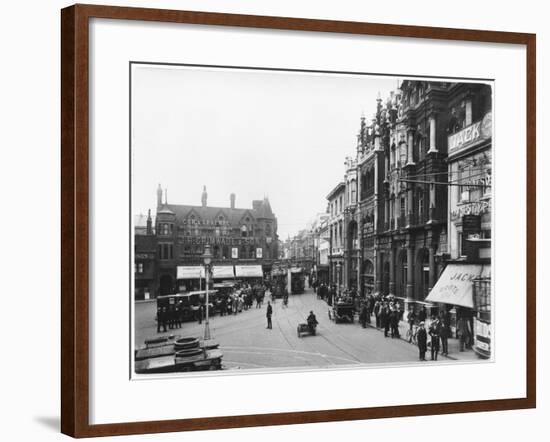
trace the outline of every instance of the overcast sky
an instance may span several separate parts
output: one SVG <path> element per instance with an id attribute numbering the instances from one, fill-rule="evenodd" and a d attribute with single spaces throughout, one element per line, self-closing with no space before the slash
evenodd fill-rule
<path id="1" fill-rule="evenodd" d="M 156 190 L 159 183 L 168 190 L 168 203 L 200 205 L 202 186 L 206 185 L 208 193 L 208 206 L 229 207 L 229 193 L 236 193 L 236 207 L 250 208 L 253 200 L 268 196 L 279 225 L 279 237 L 283 239 L 296 233 L 327 207 L 326 195 L 343 178 L 345 157 L 355 153 L 356 139 L 362 111 L 370 121 L 375 110 L 378 91 L 384 100 L 397 85 L 397 77 L 382 77 L 220 69 L 167 67 L 140 65 L 133 68 L 132 84 L 133 213 L 138 214 L 156 209 Z"/>

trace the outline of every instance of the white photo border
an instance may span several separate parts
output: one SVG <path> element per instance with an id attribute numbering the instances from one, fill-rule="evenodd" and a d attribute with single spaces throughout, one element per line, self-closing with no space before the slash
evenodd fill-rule
<path id="1" fill-rule="evenodd" d="M 305 32 L 92 19 L 90 23 L 90 322 L 90 424 L 349 408 L 526 397 L 526 270 L 524 264 L 526 260 L 526 118 L 526 48 L 521 45 L 497 44 Z M 499 166 L 494 168 L 498 189 L 494 192 L 493 211 L 495 220 L 494 246 L 514 232 L 514 243 L 507 242 L 507 256 L 493 263 L 493 291 L 503 293 L 498 306 L 499 324 L 514 323 L 513 329 L 499 329 L 498 356 L 494 363 L 406 368 L 391 367 L 326 371 L 247 375 L 245 383 L 235 382 L 232 376 L 190 377 L 147 382 L 131 382 L 128 375 L 128 354 L 133 342 L 126 333 L 131 330 L 127 295 L 132 284 L 131 269 L 123 266 L 128 264 L 128 248 L 133 236 L 128 230 L 131 214 L 128 199 L 130 173 L 128 163 L 129 127 L 128 104 L 129 100 L 128 63 L 132 60 L 170 61 L 179 63 L 239 66 L 256 66 L 323 71 L 383 72 L 400 76 L 494 78 L 500 94 L 494 88 L 494 108 L 499 120 L 492 138 Z M 496 274 L 516 276 L 506 280 Z M 390 378 L 392 389 L 384 388 Z M 435 381 L 441 389 L 430 388 Z M 352 396 L 345 391 L 358 391 Z M 356 54 L 370 54 L 363 58 Z"/>

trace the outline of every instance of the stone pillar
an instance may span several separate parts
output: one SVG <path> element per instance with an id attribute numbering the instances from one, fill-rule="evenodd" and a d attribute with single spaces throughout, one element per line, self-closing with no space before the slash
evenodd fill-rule
<path id="1" fill-rule="evenodd" d="M 412 226 L 414 223 L 413 217 L 414 213 L 413 200 L 414 202 L 413 195 L 413 191 L 412 187 L 409 187 L 407 191 L 407 219 L 406 221 L 407 227 Z"/>
<path id="2" fill-rule="evenodd" d="M 389 260 L 390 276 L 389 274 L 390 279 L 389 284 L 389 294 L 395 294 L 395 266 L 395 253 L 393 247 L 390 248 Z"/>
<path id="3" fill-rule="evenodd" d="M 467 99 L 465 105 L 465 122 L 466 126 L 468 126 L 472 124 L 472 101 L 471 99 Z"/>
<path id="4" fill-rule="evenodd" d="M 408 301 L 414 299 L 413 290 L 413 263 L 414 255 L 413 256 L 414 249 L 410 244 L 407 250 L 407 275 L 406 296 Z"/>
<path id="5" fill-rule="evenodd" d="M 383 267 L 382 254 L 380 250 L 376 248 L 375 249 L 375 293 L 381 293 L 382 291 L 382 283 Z"/>
<path id="6" fill-rule="evenodd" d="M 388 230 L 389 229 L 390 215 L 390 202 L 388 198 L 385 198 L 384 205 L 384 230 Z"/>
<path id="7" fill-rule="evenodd" d="M 408 134 L 408 138 L 407 161 L 407 165 L 414 165 L 413 150 L 413 143 L 414 141 L 413 136 L 413 132 L 409 130 Z"/>
<path id="8" fill-rule="evenodd" d="M 430 147 L 427 154 L 431 153 L 435 153 L 439 152 L 436 146 L 436 119 L 434 115 L 433 115 L 429 117 L 430 131 Z"/>
<path id="9" fill-rule="evenodd" d="M 436 204 L 435 197 L 435 184 L 431 183 L 429 189 L 429 207 L 428 211 L 429 215 L 429 222 L 433 222 L 435 219 L 435 208 Z"/>
<path id="10" fill-rule="evenodd" d="M 429 278 L 428 287 L 430 292 L 435 284 L 435 270 L 436 272 L 435 263 L 435 251 L 436 251 L 435 247 L 429 247 Z"/>

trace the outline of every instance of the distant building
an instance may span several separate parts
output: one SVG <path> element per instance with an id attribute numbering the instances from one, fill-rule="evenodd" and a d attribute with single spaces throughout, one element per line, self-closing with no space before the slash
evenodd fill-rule
<path id="1" fill-rule="evenodd" d="M 345 183 L 341 182 L 327 195 L 329 215 L 328 221 L 329 237 L 329 282 L 340 287 L 345 285 L 343 277 L 344 257 L 344 243 L 345 233 L 344 210 L 346 187 Z"/>

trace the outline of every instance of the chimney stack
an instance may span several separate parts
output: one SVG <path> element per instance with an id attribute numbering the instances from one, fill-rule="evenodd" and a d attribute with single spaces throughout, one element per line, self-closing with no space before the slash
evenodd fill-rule
<path id="1" fill-rule="evenodd" d="M 236 197 L 234 193 L 231 193 L 230 196 L 230 208 L 233 209 L 235 208 L 235 201 Z"/>

